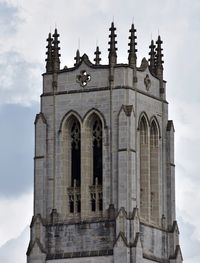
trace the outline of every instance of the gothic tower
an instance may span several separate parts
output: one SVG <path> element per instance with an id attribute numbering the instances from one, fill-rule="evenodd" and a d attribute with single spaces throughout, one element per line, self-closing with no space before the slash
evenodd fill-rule
<path id="1" fill-rule="evenodd" d="M 74 67 L 60 69 L 60 60 L 59 35 L 56 29 L 53 35 L 49 34 L 47 41 L 46 71 L 43 75 L 43 91 L 41 97 L 41 112 L 36 115 L 35 124 L 34 190 L 34 213 L 31 224 L 31 237 L 27 253 L 27 263 L 151 263 L 155 262 L 172 263 L 182 263 L 182 258 L 179 242 L 179 232 L 175 212 L 174 131 L 173 121 L 168 120 L 168 104 L 166 100 L 166 82 L 163 78 L 163 64 L 162 41 L 159 35 L 156 43 L 152 39 L 150 47 L 149 60 L 143 59 L 141 65 L 137 68 L 136 30 L 133 24 L 130 30 L 128 56 L 128 64 L 117 63 L 116 30 L 113 22 L 110 27 L 108 65 L 102 65 L 99 47 L 96 48 L 93 64 L 85 53 L 82 57 L 77 49 Z"/>

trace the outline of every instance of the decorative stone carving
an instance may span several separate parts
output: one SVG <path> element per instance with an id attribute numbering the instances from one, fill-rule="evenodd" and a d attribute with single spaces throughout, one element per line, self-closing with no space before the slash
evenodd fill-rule
<path id="1" fill-rule="evenodd" d="M 139 68 L 139 70 L 144 71 L 148 66 L 148 62 L 145 57 L 144 57 L 141 62 L 141 64 Z"/>
<path id="2" fill-rule="evenodd" d="M 148 74 L 147 74 L 145 78 L 144 79 L 144 83 L 146 87 L 146 89 L 148 92 L 151 86 L 151 81 Z"/>
<path id="3" fill-rule="evenodd" d="M 71 133 L 71 144 L 74 144 L 75 145 L 75 149 L 78 149 L 79 148 L 80 138 L 80 129 L 79 125 L 77 121 L 75 121 L 72 126 Z"/>
<path id="4" fill-rule="evenodd" d="M 103 201 L 102 185 L 98 184 L 98 178 L 96 178 L 96 180 L 95 185 L 93 185 L 89 186 L 90 195 L 91 201 L 91 209 L 92 211 L 97 213 L 97 214 L 103 210 L 103 205 L 102 201 Z"/>
<path id="5" fill-rule="evenodd" d="M 88 74 L 87 73 L 85 70 L 82 70 L 79 75 L 76 76 L 76 81 L 81 85 L 79 86 L 85 87 L 91 79 L 91 76 Z"/>
<path id="6" fill-rule="evenodd" d="M 125 113 L 127 117 L 130 117 L 131 116 L 132 108 L 133 110 L 133 105 L 123 105 L 123 108 Z"/>

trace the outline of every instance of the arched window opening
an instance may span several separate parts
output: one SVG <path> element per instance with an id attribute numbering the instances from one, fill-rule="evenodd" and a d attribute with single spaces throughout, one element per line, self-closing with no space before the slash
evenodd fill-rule
<path id="1" fill-rule="evenodd" d="M 102 133 L 102 125 L 101 120 L 97 117 L 95 116 L 92 122 L 91 128 L 92 140 L 92 184 L 90 187 L 90 193 L 91 211 L 97 213 L 103 210 L 103 200 L 102 193 L 103 173 L 103 160 L 102 162 L 103 156 Z"/>
<path id="2" fill-rule="evenodd" d="M 145 145 L 143 144 L 147 144 L 148 140 L 147 125 L 146 121 L 144 117 L 142 117 L 140 124 L 140 144 Z"/>
<path id="3" fill-rule="evenodd" d="M 159 141 L 158 134 L 158 129 L 156 124 L 154 120 L 151 124 L 150 133 L 150 190 L 151 194 L 150 205 L 150 209 L 151 221 L 156 222 L 159 220 L 159 159 L 159 147 L 158 139 Z"/>
<path id="4" fill-rule="evenodd" d="M 150 145 L 154 148 L 156 148 L 158 145 L 158 132 L 157 127 L 155 121 L 153 121 L 151 125 L 150 134 Z"/>
<path id="5" fill-rule="evenodd" d="M 140 214 L 142 218 L 148 219 L 149 211 L 148 213 L 149 201 L 149 161 L 148 142 L 148 128 L 147 123 L 145 117 L 142 117 L 141 119 L 139 128 L 140 132 Z"/>
<path id="6" fill-rule="evenodd" d="M 93 185 L 97 184 L 98 185 L 102 185 L 102 127 L 101 123 L 99 119 L 96 119 L 93 126 L 93 132 L 92 130 L 93 136 Z"/>
<path id="7" fill-rule="evenodd" d="M 74 121 L 72 125 L 71 132 L 71 186 L 80 186 L 81 181 L 80 172 L 80 126 L 78 122 L 79 121 Z"/>
<path id="8" fill-rule="evenodd" d="M 69 213 L 75 215 L 81 212 L 81 196 L 80 192 L 81 180 L 81 139 L 80 124 L 78 120 L 74 117 L 72 117 L 68 122 L 68 127 L 67 125 L 69 143 L 68 144 L 69 148 L 67 149 L 68 153 L 69 162 L 70 166 L 69 171 L 70 171 L 69 176 L 69 184 L 68 191 L 69 209 Z"/>

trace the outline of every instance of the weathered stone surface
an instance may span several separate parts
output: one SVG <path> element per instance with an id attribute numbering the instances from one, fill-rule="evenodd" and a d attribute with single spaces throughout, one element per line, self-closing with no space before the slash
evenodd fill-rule
<path id="1" fill-rule="evenodd" d="M 35 129 L 36 139 L 35 143 L 34 200 L 34 219 L 31 225 L 31 239 L 28 252 L 28 263 L 65 263 L 69 262 L 80 263 L 121 263 L 130 262 L 141 263 L 164 262 L 181 262 L 182 258 L 179 246 L 178 231 L 175 215 L 174 131 L 172 122 L 168 120 L 168 104 L 165 98 L 165 82 L 150 73 L 147 60 L 141 69 L 123 64 L 109 65 L 93 65 L 85 54 L 74 67 L 43 75 L 43 92 L 41 98 L 41 112 L 36 116 Z M 71 132 L 70 128 L 74 119 L 80 124 L 81 184 L 75 188 L 72 184 L 72 169 Z M 94 169 L 93 164 L 93 143 L 94 135 L 91 127 L 97 118 L 102 126 L 102 168 L 103 174 L 102 185 L 94 185 L 93 180 Z M 73 199 L 75 209 L 70 209 L 70 203 Z M 80 199 L 81 209 L 77 210 L 78 202 L 76 198 Z M 102 210 L 99 203 L 102 194 L 103 198 Z M 92 210 L 92 200 L 95 200 L 96 208 Z"/>

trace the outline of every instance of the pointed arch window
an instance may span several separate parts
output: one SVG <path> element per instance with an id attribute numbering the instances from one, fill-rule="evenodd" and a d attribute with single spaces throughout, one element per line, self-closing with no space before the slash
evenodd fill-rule
<path id="1" fill-rule="evenodd" d="M 147 122 L 144 116 L 141 119 L 139 127 L 140 133 L 140 213 L 142 218 L 148 219 L 149 211 L 149 164 L 148 135 L 148 129 Z"/>
<path id="2" fill-rule="evenodd" d="M 68 199 L 69 201 L 69 213 L 76 215 L 80 213 L 81 211 L 81 195 L 80 191 L 81 179 L 81 137 L 80 124 L 78 120 L 73 116 L 69 121 L 68 127 L 69 137 L 69 149 L 65 149 L 70 153 L 68 154 L 69 158 L 69 162 L 70 166 L 69 171 L 70 171 L 69 176 Z"/>
<path id="3" fill-rule="evenodd" d="M 80 155 L 80 125 L 78 121 L 76 120 L 75 120 L 72 125 L 71 130 L 71 186 L 80 186 L 81 181 L 80 170 L 80 162 L 81 164 Z"/>
<path id="4" fill-rule="evenodd" d="M 98 212 L 103 210 L 102 190 L 103 176 L 103 163 L 102 161 L 103 157 L 102 136 L 102 123 L 99 117 L 95 116 L 93 119 L 91 127 L 92 133 L 92 168 L 93 166 L 92 173 L 92 185 L 90 186 L 91 204 L 91 211 L 99 213 Z"/>
<path id="5" fill-rule="evenodd" d="M 97 118 L 94 122 L 92 131 L 93 137 L 93 185 L 97 184 L 102 185 L 102 125 L 100 120 L 98 119 Z"/>
<path id="6" fill-rule="evenodd" d="M 159 220 L 159 143 L 158 128 L 155 121 L 153 120 L 151 124 L 150 131 L 150 194 L 151 192 L 150 201 L 150 215 L 151 221 L 156 222 Z"/>

